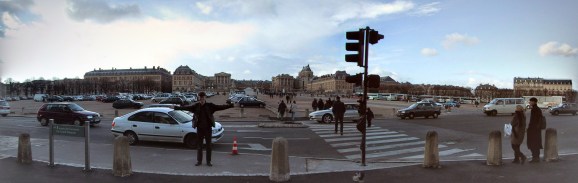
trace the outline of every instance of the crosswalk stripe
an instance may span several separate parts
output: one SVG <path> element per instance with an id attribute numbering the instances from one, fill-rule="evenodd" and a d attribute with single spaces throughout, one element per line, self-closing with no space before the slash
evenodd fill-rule
<path id="1" fill-rule="evenodd" d="M 309 128 L 313 131 L 334 131 L 335 128 L 333 127 L 331 128 L 316 128 L 318 129 Z M 358 130 L 354 127 L 350 128 L 348 127 L 344 127 L 344 130 Z"/>
<path id="2" fill-rule="evenodd" d="M 396 134 L 394 135 L 373 136 L 370 136 L 366 137 L 366 140 L 379 139 L 386 138 L 390 138 L 397 137 L 408 136 L 405 134 Z M 331 142 L 344 141 L 358 140 L 362 140 L 361 139 L 360 137 L 349 137 L 347 138 L 339 138 L 327 139 L 323 139 L 327 142 Z M 398 132 L 393 132 L 396 133 Z"/>
<path id="3" fill-rule="evenodd" d="M 406 138 L 401 138 L 384 140 L 370 141 L 366 142 L 366 144 L 377 144 L 388 143 L 397 142 L 410 141 L 419 139 L 420 138 L 412 137 L 408 137 Z M 329 144 L 333 147 L 338 147 L 349 146 L 358 145 L 361 143 L 359 142 L 347 142 L 343 143 Z"/>
<path id="4" fill-rule="evenodd" d="M 380 146 L 366 147 L 366 151 L 383 150 L 387 149 L 398 148 L 408 146 L 420 145 L 425 144 L 425 141 L 415 141 L 417 142 L 413 142 L 397 144 L 386 145 Z M 342 153 L 346 153 L 360 151 L 359 147 L 356 147 L 354 148 L 338 149 L 338 152 Z"/>
<path id="5" fill-rule="evenodd" d="M 412 153 L 417 152 L 424 151 L 425 148 L 423 147 L 416 147 L 418 148 L 402 149 L 403 150 L 388 151 L 380 153 L 376 153 L 366 154 L 365 158 L 373 158 L 390 156 L 408 153 Z M 354 155 L 349 155 L 345 157 L 348 159 L 359 159 L 361 158 L 361 154 L 356 154 Z M 438 145 L 438 148 L 444 148 L 448 146 L 442 145 Z"/>
<path id="6" fill-rule="evenodd" d="M 314 133 L 319 134 L 329 134 L 334 133 L 334 130 L 329 130 L 327 131 L 317 131 Z M 344 133 L 352 133 L 361 134 L 357 129 L 353 130 L 352 129 L 348 130 L 344 129 Z M 388 131 L 390 130 L 384 129 L 375 129 L 373 130 L 367 130 L 367 132 L 379 132 Z"/>
<path id="7" fill-rule="evenodd" d="M 341 137 L 339 136 L 343 137 L 352 136 L 357 136 L 361 137 L 362 135 L 361 133 L 357 133 L 353 134 L 349 133 L 347 134 L 342 135 L 338 134 L 334 134 L 322 135 L 318 135 L 321 137 Z M 368 135 L 378 135 L 391 134 L 392 132 L 383 132 L 378 131 L 378 132 L 369 133 L 369 132 L 365 134 Z M 393 132 L 395 133 L 397 133 L 398 132 Z"/>
<path id="8" fill-rule="evenodd" d="M 446 156 L 450 155 L 467 151 L 469 151 L 470 150 L 456 149 L 449 149 L 451 150 L 440 151 L 438 155 L 441 156 Z M 401 158 L 402 159 L 420 159 L 424 158 L 424 155 L 422 154 L 420 155 L 413 156 Z"/>

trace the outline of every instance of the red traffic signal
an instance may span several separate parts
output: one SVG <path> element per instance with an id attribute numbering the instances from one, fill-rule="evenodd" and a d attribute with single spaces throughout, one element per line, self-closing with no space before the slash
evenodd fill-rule
<path id="1" fill-rule="evenodd" d="M 347 83 L 355 83 L 355 86 L 361 86 L 362 82 L 362 75 L 363 74 L 359 73 L 355 75 L 351 75 L 347 76 L 346 77 L 345 79 Z"/>
<path id="2" fill-rule="evenodd" d="M 384 38 L 384 35 L 379 34 L 379 32 L 372 29 L 371 29 L 369 34 L 369 38 L 368 42 L 371 44 L 375 44 L 379 42 L 378 41 Z"/>
<path id="3" fill-rule="evenodd" d="M 358 53 L 353 54 L 346 54 L 345 57 L 345 61 L 348 62 L 357 62 L 357 66 L 363 67 L 363 60 L 364 40 L 364 32 L 361 28 L 359 31 L 356 31 L 346 32 L 346 39 L 349 40 L 354 40 L 358 42 L 352 42 L 346 43 L 346 50 L 349 51 L 354 51 Z"/>

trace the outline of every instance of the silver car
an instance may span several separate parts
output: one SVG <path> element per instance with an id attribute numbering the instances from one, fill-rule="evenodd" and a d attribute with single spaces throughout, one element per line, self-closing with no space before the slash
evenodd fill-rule
<path id="1" fill-rule="evenodd" d="M 312 120 L 318 121 L 320 123 L 330 123 L 333 121 L 334 117 L 332 112 L 332 108 L 329 109 L 316 111 L 312 112 L 309 114 L 309 118 Z M 359 103 L 345 103 L 346 111 L 344 115 L 344 122 L 347 121 L 356 121 L 360 118 L 358 111 L 359 107 Z"/>
<path id="2" fill-rule="evenodd" d="M 165 107 L 157 107 L 153 108 L 147 108 L 138 110 L 113 119 L 111 131 L 114 137 L 122 135 L 129 137 L 129 144 L 133 145 L 141 141 L 151 141 L 172 142 L 183 143 L 190 148 L 197 148 L 196 138 L 197 130 L 192 127 L 193 114 L 188 112 Z M 217 142 L 223 135 L 224 129 L 220 123 L 215 122 L 215 127 L 212 128 L 212 142 Z"/>
<path id="3" fill-rule="evenodd" d="M 0 115 L 4 117 L 11 113 L 10 106 L 8 102 L 4 100 L 0 100 Z"/>

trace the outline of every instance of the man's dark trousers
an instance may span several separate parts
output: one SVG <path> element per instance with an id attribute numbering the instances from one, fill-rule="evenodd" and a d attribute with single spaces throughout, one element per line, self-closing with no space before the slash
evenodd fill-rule
<path id="1" fill-rule="evenodd" d="M 338 131 L 338 125 L 340 125 L 340 132 L 342 136 L 343 134 L 343 121 L 344 115 L 342 114 L 335 114 L 335 133 L 339 132 Z"/>
<path id="2" fill-rule="evenodd" d="M 206 150 L 207 158 L 206 156 L 207 163 L 210 163 L 211 161 L 212 146 L 211 143 L 212 136 L 211 129 L 201 129 L 199 128 L 197 132 L 197 162 L 201 163 L 203 158 L 203 151 L 202 153 L 203 145 L 203 138 L 205 141 Z"/>

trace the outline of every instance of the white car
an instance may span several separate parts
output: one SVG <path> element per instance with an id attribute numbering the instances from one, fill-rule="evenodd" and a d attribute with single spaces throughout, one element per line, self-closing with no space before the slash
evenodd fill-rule
<path id="1" fill-rule="evenodd" d="M 0 100 L 0 115 L 4 117 L 11 113 L 9 104 L 8 102 L 4 100 Z"/>
<path id="2" fill-rule="evenodd" d="M 334 117 L 332 112 L 332 108 L 329 109 L 316 111 L 312 112 L 308 115 L 311 120 L 317 121 L 320 123 L 330 123 L 333 121 Z M 357 121 L 360 117 L 358 112 L 359 104 L 357 103 L 345 103 L 346 111 L 344 115 L 344 122 L 347 121 Z"/>
<path id="3" fill-rule="evenodd" d="M 188 112 L 165 107 L 157 107 L 153 108 L 147 108 L 138 110 L 113 119 L 111 131 L 115 137 L 122 135 L 129 137 L 129 144 L 133 145 L 141 141 L 151 141 L 172 142 L 183 143 L 190 148 L 197 148 L 196 137 L 197 131 L 192 126 L 193 114 Z M 220 123 L 215 122 L 215 127 L 212 128 L 212 143 L 217 142 L 223 135 L 224 129 Z"/>

